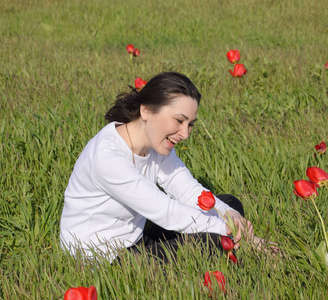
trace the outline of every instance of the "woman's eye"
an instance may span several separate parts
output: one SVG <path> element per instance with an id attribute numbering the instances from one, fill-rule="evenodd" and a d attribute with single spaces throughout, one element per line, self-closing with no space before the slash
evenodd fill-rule
<path id="1" fill-rule="evenodd" d="M 176 119 L 181 125 L 183 122 L 182 120 Z"/>

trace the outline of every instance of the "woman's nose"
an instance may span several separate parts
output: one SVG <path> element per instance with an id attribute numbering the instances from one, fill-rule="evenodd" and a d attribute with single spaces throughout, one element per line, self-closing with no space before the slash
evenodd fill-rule
<path id="1" fill-rule="evenodd" d="M 180 133 L 181 138 L 184 140 L 188 139 L 189 136 L 191 132 L 191 128 L 188 123 L 187 125 L 185 125 L 181 128 Z"/>

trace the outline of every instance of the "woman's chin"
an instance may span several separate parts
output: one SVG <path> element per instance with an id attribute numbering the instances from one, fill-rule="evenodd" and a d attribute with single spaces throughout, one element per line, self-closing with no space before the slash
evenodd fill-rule
<path id="1" fill-rule="evenodd" d="M 163 156 L 165 156 L 169 155 L 171 151 L 174 147 L 171 147 L 173 148 L 155 149 L 155 150 L 157 153 Z"/>

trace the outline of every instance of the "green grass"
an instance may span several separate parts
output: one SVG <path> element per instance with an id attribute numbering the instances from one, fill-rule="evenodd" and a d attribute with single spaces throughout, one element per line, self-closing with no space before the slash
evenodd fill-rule
<path id="1" fill-rule="evenodd" d="M 327 269 L 314 251 L 324 237 L 314 207 L 293 195 L 293 180 L 304 179 L 306 168 L 315 164 L 328 171 L 328 156 L 314 157 L 314 145 L 324 140 L 328 142 L 327 126 L 328 110 L 328 71 L 323 66 L 328 60 L 328 12 L 326 0 L 310 1 L 301 0 L 283 1 L 238 0 L 234 2 L 210 0 L 126 1 L 85 0 L 81 1 L 2 0 L 0 7 L 0 275 L 0 299 L 62 299 L 68 287 L 96 285 L 100 299 L 208 299 L 208 290 L 202 285 L 203 275 L 207 270 L 221 270 L 227 278 L 227 299 L 328 299 Z M 193 80 L 203 95 L 197 124 L 191 137 L 179 146 L 177 152 L 197 179 L 217 193 L 231 193 L 243 200 L 247 217 L 252 221 L 257 234 L 279 243 L 285 256 L 278 261 L 270 255 L 254 252 L 245 242 L 238 254 L 243 263 L 239 266 L 227 265 L 224 257 L 209 258 L 193 245 L 180 250 L 178 260 L 162 267 L 144 257 L 126 256 L 121 266 L 112 265 L 105 259 L 100 257 L 97 265 L 67 256 L 59 247 L 59 224 L 65 188 L 76 159 L 86 143 L 105 124 L 104 115 L 118 93 L 127 90 L 137 76 L 147 80 L 157 73 L 171 70 L 185 73 Z M 225 57 L 228 50 L 238 48 L 241 53 L 241 61 L 249 72 L 241 79 L 232 78 L 228 70 L 232 67 Z M 320 190 L 316 201 L 327 227 L 328 190 Z M 129 42 L 140 48 L 141 54 L 132 64 L 124 48 Z M 211 299 L 219 299 L 225 297 L 217 289 Z"/>

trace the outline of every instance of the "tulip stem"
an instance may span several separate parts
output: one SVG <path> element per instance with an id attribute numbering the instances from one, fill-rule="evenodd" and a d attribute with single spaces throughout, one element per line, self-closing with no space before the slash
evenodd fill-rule
<path id="1" fill-rule="evenodd" d="M 228 214 L 228 212 L 226 218 L 215 206 L 213 207 L 224 220 L 226 220 L 226 221 L 232 232 L 234 238 L 236 236 L 237 232 L 237 230 L 232 218 L 230 218 L 232 217 Z"/>
<path id="2" fill-rule="evenodd" d="M 326 232 L 324 223 L 319 211 L 317 207 L 313 198 L 311 196 L 311 200 L 317 212 L 322 225 L 323 230 L 326 244 L 327 252 L 328 250 L 328 241 Z"/>

